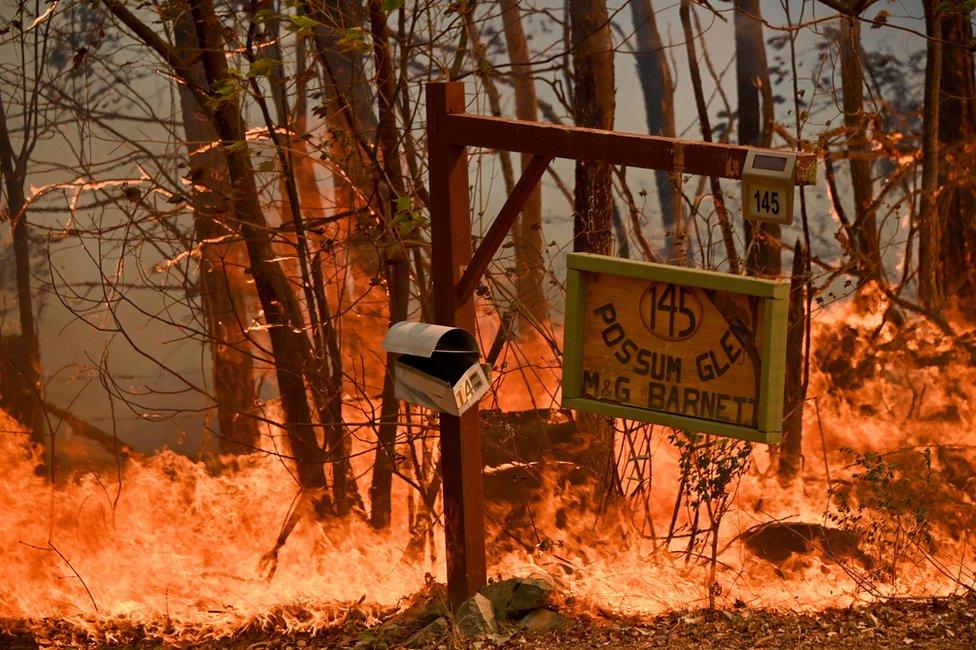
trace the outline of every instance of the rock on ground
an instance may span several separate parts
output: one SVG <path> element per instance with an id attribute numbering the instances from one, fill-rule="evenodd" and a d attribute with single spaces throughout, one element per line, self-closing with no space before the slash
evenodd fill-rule
<path id="1" fill-rule="evenodd" d="M 443 616 L 438 618 L 422 629 L 413 635 L 405 642 L 404 646 L 408 648 L 419 648 L 430 647 L 446 638 L 451 633 L 451 626 L 447 617 Z"/>
<path id="2" fill-rule="evenodd" d="M 538 609 L 530 612 L 521 619 L 518 624 L 519 629 L 528 631 L 537 632 L 548 630 L 562 630 L 573 626 L 573 621 L 552 610 L 544 609 Z"/>
<path id="3" fill-rule="evenodd" d="M 505 619 L 514 619 L 527 612 L 544 607 L 550 604 L 555 585 L 551 581 L 535 577 L 520 577 L 489 583 L 480 592 L 492 603 L 496 616 Z"/>
<path id="4" fill-rule="evenodd" d="M 492 603 L 484 596 L 479 593 L 470 598 L 461 605 L 455 615 L 455 623 L 460 633 L 466 637 L 477 637 L 498 634 L 498 628 Z"/>

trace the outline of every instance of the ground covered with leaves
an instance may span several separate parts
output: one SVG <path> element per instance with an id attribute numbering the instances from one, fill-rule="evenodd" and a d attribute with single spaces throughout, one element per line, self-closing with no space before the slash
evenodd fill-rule
<path id="1" fill-rule="evenodd" d="M 674 612 L 648 619 L 605 615 L 553 616 L 554 625 L 535 630 L 513 629 L 505 639 L 470 639 L 449 632 L 443 639 L 419 646 L 384 638 L 359 610 L 352 608 L 335 625 L 314 633 L 289 633 L 264 626 L 245 630 L 234 637 L 184 644 L 194 648 L 230 648 L 242 650 L 321 648 L 391 649 L 400 647 L 465 648 L 608 648 L 615 649 L 681 647 L 710 648 L 969 648 L 976 647 L 976 599 L 972 595 L 923 600 L 905 599 L 892 600 L 862 608 L 835 609 L 812 613 L 755 610 L 747 608 L 719 611 Z M 70 625 L 51 621 L 35 623 L 32 633 L 8 621 L 0 625 L 0 649 L 29 649 L 53 646 L 135 648 L 179 645 L 142 630 L 127 629 L 93 638 Z"/>
<path id="2" fill-rule="evenodd" d="M 587 620 L 578 619 L 574 627 L 562 631 L 515 637 L 503 646 L 511 648 L 653 648 L 676 647 L 715 648 L 854 648 L 969 648 L 976 647 L 976 599 L 968 597 L 923 600 L 894 600 L 864 608 L 839 609 L 807 614 L 751 610 L 676 612 L 650 619 Z"/>

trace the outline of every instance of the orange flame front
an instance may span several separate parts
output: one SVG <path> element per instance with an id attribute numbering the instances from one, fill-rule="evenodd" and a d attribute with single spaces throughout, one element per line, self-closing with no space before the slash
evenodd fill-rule
<path id="1" fill-rule="evenodd" d="M 428 574 L 443 581 L 443 549 L 412 562 L 405 553 L 407 522 L 401 513 L 389 532 L 379 533 L 360 520 L 301 523 L 281 551 L 276 574 L 269 580 L 259 571 L 259 561 L 272 545 L 296 497 L 292 477 L 281 458 L 259 454 L 237 461 L 234 469 L 215 476 L 203 465 L 171 452 L 127 462 L 120 468 L 62 476 L 54 485 L 38 475 L 18 425 L 0 413 L 0 576 L 0 621 L 60 619 L 99 634 L 121 624 L 141 625 L 168 639 L 218 638 L 254 625 L 271 624 L 297 630 L 314 630 L 330 625 L 353 603 L 373 617 L 424 587 Z M 848 306 L 837 306 L 817 316 L 812 377 L 805 413 L 802 479 L 784 486 L 775 478 L 773 449 L 757 448 L 723 525 L 718 558 L 718 603 L 805 609 L 842 605 L 890 594 L 930 595 L 947 593 L 972 580 L 970 540 L 976 497 L 973 475 L 976 441 L 971 393 L 976 371 L 939 331 L 921 322 L 898 328 L 885 321 L 884 304 L 858 315 Z M 545 572 L 557 579 L 565 605 L 646 614 L 707 604 L 707 569 L 700 560 L 664 547 L 637 522 L 651 519 L 661 527 L 671 517 L 678 483 L 677 453 L 658 428 L 650 438 L 653 477 L 646 508 L 601 509 L 573 496 L 574 485 L 544 481 L 543 494 L 550 495 L 533 511 L 530 541 L 492 556 L 492 575 Z M 925 450 L 935 476 L 927 515 L 934 541 L 890 579 L 866 581 L 867 571 L 828 553 L 793 553 L 777 560 L 764 557 L 746 543 L 744 533 L 759 524 L 789 520 L 833 527 L 825 512 L 836 510 L 836 496 L 843 489 L 854 495 L 863 479 L 845 447 L 903 458 Z M 549 405 L 557 393 L 553 354 L 546 348 L 529 355 L 550 369 L 534 372 L 529 390 L 510 375 L 495 399 L 506 408 Z M 393 513 L 406 512 L 407 485 L 398 484 Z M 832 371 L 830 364 L 842 363 L 849 373 Z"/>

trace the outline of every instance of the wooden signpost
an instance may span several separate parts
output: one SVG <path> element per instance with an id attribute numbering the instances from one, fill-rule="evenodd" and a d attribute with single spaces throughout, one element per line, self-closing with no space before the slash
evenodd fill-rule
<path id="1" fill-rule="evenodd" d="M 474 294 L 488 266 L 550 163 L 556 157 L 740 180 L 752 148 L 718 143 L 694 142 L 663 137 L 466 114 L 464 85 L 456 82 L 436 82 L 426 86 L 433 304 L 435 324 L 475 331 Z M 486 574 L 480 422 L 476 406 L 459 415 L 440 414 L 440 440 L 446 546 L 448 597 L 454 608 L 485 585 Z M 521 176 L 476 250 L 472 251 L 471 213 L 467 151 L 469 146 L 523 153 L 531 156 Z M 677 293 L 672 334 L 670 322 L 654 320 L 654 330 L 683 337 L 689 325 L 681 308 L 701 311 L 702 319 L 709 319 L 704 331 L 718 337 L 713 371 L 720 369 L 724 329 L 717 322 L 707 290 L 728 289 L 730 285 L 714 286 L 705 284 Z M 747 392 L 727 393 L 720 414 L 725 417 L 739 404 L 732 398 L 757 399 L 756 428 L 718 420 L 713 426 L 737 427 L 736 431 L 760 433 L 764 425 L 773 439 L 772 404 L 762 398 L 775 392 L 771 385 L 765 393 L 760 385 L 758 398 Z M 800 185 L 814 182 L 815 158 L 812 154 L 790 154 L 795 160 L 787 185 Z M 606 401 L 600 388 L 588 399 L 579 391 L 575 408 L 631 408 L 630 418 L 649 409 Z M 660 276 L 663 283 L 652 298 L 663 303 L 659 317 L 669 317 L 668 277 Z M 771 318 L 763 307 L 757 321 L 748 321 L 760 338 Z M 639 324 L 620 309 L 621 327 L 636 328 Z M 733 356 L 742 347 L 725 336 Z M 666 393 L 660 414 L 668 411 L 670 395 Z M 759 150 L 764 156 L 783 156 L 783 152 Z M 574 367 L 582 380 L 583 358 Z M 784 180 L 776 177 L 774 185 L 782 189 Z M 708 423 L 708 418 L 695 417 L 694 423 Z M 631 353 L 647 360 L 639 348 Z M 682 373 L 695 371 L 692 365 L 686 370 L 682 360 Z M 767 339 L 758 338 L 755 345 L 766 345 Z M 743 413 L 753 413 L 743 401 Z M 753 293 L 756 299 L 775 298 Z M 738 418 L 751 416 L 734 411 Z M 718 397 L 713 408 L 718 414 Z"/>
<path id="2" fill-rule="evenodd" d="M 569 254 L 563 368 L 563 403 L 564 407 L 765 443 L 780 442 L 782 426 L 785 337 L 789 283 L 585 254 Z"/>

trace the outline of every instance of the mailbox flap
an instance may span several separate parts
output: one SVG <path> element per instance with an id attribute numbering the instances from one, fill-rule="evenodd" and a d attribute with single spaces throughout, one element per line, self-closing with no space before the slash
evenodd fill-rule
<path id="1" fill-rule="evenodd" d="M 467 355 L 474 354 L 477 359 L 480 355 L 477 343 L 473 335 L 464 329 L 409 321 L 401 321 L 391 326 L 383 340 L 383 349 L 391 353 L 430 358 L 435 352 L 460 353 Z"/>
<path id="2" fill-rule="evenodd" d="M 411 365 L 420 358 L 407 355 L 395 361 L 395 373 L 394 390 L 396 398 L 455 415 L 460 415 L 476 404 L 488 391 L 490 387 L 483 365 L 474 362 L 455 381 L 445 381 Z"/>
<path id="3" fill-rule="evenodd" d="M 395 374 L 394 389 L 396 398 L 440 410 L 440 403 L 452 393 L 452 386 L 440 380 L 431 377 L 399 361 L 395 361 Z"/>

